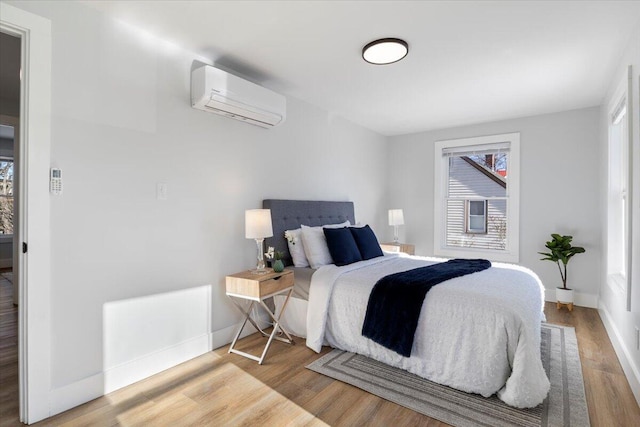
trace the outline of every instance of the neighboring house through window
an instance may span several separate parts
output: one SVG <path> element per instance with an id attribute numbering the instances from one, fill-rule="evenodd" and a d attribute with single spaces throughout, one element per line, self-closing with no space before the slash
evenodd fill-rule
<path id="1" fill-rule="evenodd" d="M 434 251 L 436 255 L 452 257 L 459 256 L 477 256 L 499 261 L 517 262 L 519 258 L 518 250 L 519 242 L 518 230 L 519 226 L 519 133 L 508 134 L 435 142 L 435 200 Z"/>
<path id="2" fill-rule="evenodd" d="M 4 157 L 0 157 L 0 235 L 13 235 L 13 210 L 14 200 L 13 189 L 14 167 L 12 158 Z"/>

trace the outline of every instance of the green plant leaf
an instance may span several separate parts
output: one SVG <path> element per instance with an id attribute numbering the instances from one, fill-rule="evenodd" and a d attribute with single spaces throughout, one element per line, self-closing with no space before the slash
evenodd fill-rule
<path id="1" fill-rule="evenodd" d="M 567 235 L 562 235 L 555 233 L 551 234 L 552 239 L 546 242 L 545 246 L 550 252 L 537 252 L 544 257 L 540 259 L 555 262 L 560 266 L 560 262 L 564 263 L 565 272 L 566 274 L 566 268 L 568 263 L 573 256 L 579 253 L 584 253 L 585 249 L 581 247 L 576 247 L 572 246 L 572 242 L 573 236 Z M 563 286 L 566 286 L 565 279 L 563 279 Z M 560 272 L 561 277 L 564 275 Z"/>

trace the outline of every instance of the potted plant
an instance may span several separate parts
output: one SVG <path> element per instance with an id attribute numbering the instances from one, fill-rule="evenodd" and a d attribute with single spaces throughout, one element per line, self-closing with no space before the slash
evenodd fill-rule
<path id="1" fill-rule="evenodd" d="M 273 247 L 269 247 L 267 252 L 266 252 L 265 256 L 271 263 L 272 269 L 273 267 L 274 272 L 282 272 L 284 269 L 284 261 L 283 263 L 284 252 L 279 251 L 275 251 Z"/>
<path id="2" fill-rule="evenodd" d="M 559 308 L 561 303 L 569 305 L 570 311 L 573 307 L 574 297 L 572 289 L 567 288 L 567 264 L 574 255 L 585 252 L 584 248 L 571 245 L 573 237 L 556 234 L 551 234 L 552 240 L 546 242 L 545 246 L 550 252 L 538 252 L 545 257 L 540 260 L 548 260 L 556 263 L 560 272 L 562 283 L 562 287 L 557 287 L 556 294 L 557 303 Z"/>

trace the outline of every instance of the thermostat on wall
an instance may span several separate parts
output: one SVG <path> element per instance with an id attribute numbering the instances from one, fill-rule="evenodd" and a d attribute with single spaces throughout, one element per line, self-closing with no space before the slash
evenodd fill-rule
<path id="1" fill-rule="evenodd" d="M 62 194 L 63 186 L 61 174 L 61 170 L 57 168 L 50 168 L 50 193 L 54 195 L 58 195 Z"/>

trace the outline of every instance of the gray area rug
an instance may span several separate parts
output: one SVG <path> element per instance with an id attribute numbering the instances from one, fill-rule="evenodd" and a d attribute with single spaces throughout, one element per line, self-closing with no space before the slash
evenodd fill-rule
<path id="1" fill-rule="evenodd" d="M 310 364 L 307 368 L 362 389 L 383 398 L 433 418 L 457 427 L 478 426 L 540 426 L 547 427 L 590 426 L 580 360 L 574 328 L 548 324 L 542 324 L 541 358 L 552 387 L 547 398 L 539 407 L 528 409 L 519 409 L 508 406 L 494 395 L 489 398 L 467 393 L 437 384 L 400 369 L 392 367 L 363 356 L 339 350 L 334 350 Z"/>

